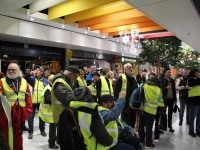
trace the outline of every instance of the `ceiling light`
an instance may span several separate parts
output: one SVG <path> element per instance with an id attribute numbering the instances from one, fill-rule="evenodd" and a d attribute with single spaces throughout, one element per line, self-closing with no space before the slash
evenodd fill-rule
<path id="1" fill-rule="evenodd" d="M 86 30 L 85 33 L 86 34 L 89 32 Z"/>
<path id="2" fill-rule="evenodd" d="M 103 38 L 105 38 L 105 35 L 103 35 Z"/>
<path id="3" fill-rule="evenodd" d="M 33 21 L 34 19 L 32 16 L 30 20 Z"/>
<path id="4" fill-rule="evenodd" d="M 63 23 L 62 26 L 63 29 L 65 27 Z"/>

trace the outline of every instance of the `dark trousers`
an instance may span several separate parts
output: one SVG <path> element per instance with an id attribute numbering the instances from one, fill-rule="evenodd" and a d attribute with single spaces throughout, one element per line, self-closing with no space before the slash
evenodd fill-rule
<path id="1" fill-rule="evenodd" d="M 33 109 L 33 111 L 30 115 L 28 119 L 28 123 L 29 127 L 28 129 L 28 133 L 31 134 L 33 133 L 34 119 L 36 109 L 39 110 L 39 105 L 41 104 L 37 103 L 39 104 L 34 104 L 32 105 Z M 45 122 L 42 120 L 41 119 L 39 116 L 39 128 L 42 133 L 45 129 Z"/>
<path id="2" fill-rule="evenodd" d="M 49 146 L 54 146 L 55 145 L 56 137 L 56 133 L 57 125 L 53 123 L 50 123 L 49 126 L 49 138 L 48 143 L 49 141 Z"/>
<path id="3" fill-rule="evenodd" d="M 119 142 L 113 147 L 109 149 L 112 150 L 134 150 L 136 149 L 132 146 L 128 144 Z"/>
<path id="4" fill-rule="evenodd" d="M 161 115 L 156 115 L 155 118 L 155 132 L 154 130 L 155 139 L 159 139 L 160 135 L 159 137 L 160 134 L 158 124 L 159 124 L 160 116 Z"/>
<path id="5" fill-rule="evenodd" d="M 168 122 L 168 127 L 171 128 L 172 128 L 172 117 L 173 111 L 174 99 L 166 99 L 165 103 L 166 109 L 168 106 L 168 120 L 167 118 Z M 166 118 L 164 117 L 166 114 L 166 110 L 163 115 L 161 116 L 163 116 L 161 121 L 162 123 L 161 124 L 163 125 L 165 121 L 164 119 Z"/>
<path id="6" fill-rule="evenodd" d="M 146 142 L 146 146 L 151 146 L 152 142 L 152 129 L 155 117 L 155 115 L 150 114 L 144 111 L 140 114 L 139 123 L 139 128 L 138 132 L 140 137 L 140 141 L 142 144 L 145 140 L 143 139 L 145 139 L 145 135 L 146 135 Z M 145 134 L 145 129 L 143 128 L 146 128 L 146 134 Z"/>
<path id="7" fill-rule="evenodd" d="M 133 128 L 135 128 L 136 116 L 136 110 L 132 109 L 131 108 L 129 113 L 125 112 L 122 112 L 121 116 L 121 120 L 125 122 L 127 124 Z"/>
<path id="8" fill-rule="evenodd" d="M 190 113 L 189 107 L 187 103 L 188 103 L 188 98 L 186 97 L 187 98 L 182 98 L 178 99 L 180 100 L 180 106 L 179 119 L 182 123 L 185 109 L 186 106 L 186 117 L 187 121 L 186 119 L 187 123 L 189 123 L 189 119 Z"/>

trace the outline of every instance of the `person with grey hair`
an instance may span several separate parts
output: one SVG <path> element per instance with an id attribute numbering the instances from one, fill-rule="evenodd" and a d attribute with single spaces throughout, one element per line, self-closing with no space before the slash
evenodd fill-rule
<path id="1" fill-rule="evenodd" d="M 122 92 L 127 94 L 125 100 L 126 98 L 126 102 L 122 112 L 121 119 L 126 123 L 132 127 L 135 128 L 136 117 L 136 113 L 135 110 L 131 109 L 129 105 L 130 97 L 134 89 L 135 90 L 138 86 L 136 80 L 133 74 L 133 68 L 131 64 L 129 63 L 128 63 L 124 65 L 124 69 L 125 73 L 124 73 L 118 78 L 116 83 L 115 88 L 114 95 L 115 93 L 115 98 L 117 98 L 119 97 L 119 93 Z"/>
<path id="2" fill-rule="evenodd" d="M 6 77 L 1 79 L 0 82 L 0 92 L 5 96 L 8 101 L 11 108 L 11 117 L 12 123 L 8 127 L 8 123 L 10 119 L 6 119 L 8 114 L 4 112 L 0 113 L 0 127 L 3 131 L 7 139 L 10 139 L 11 134 L 9 132 L 11 126 L 13 130 L 13 143 L 9 143 L 13 150 L 22 150 L 23 148 L 22 132 L 21 123 L 22 122 L 28 119 L 29 116 L 32 112 L 32 104 L 31 93 L 28 84 L 24 78 L 22 78 L 22 74 L 20 70 L 18 65 L 15 63 L 10 63 L 7 68 Z"/>
<path id="3" fill-rule="evenodd" d="M 95 72 L 96 72 L 96 66 L 94 65 L 90 67 L 91 72 L 87 75 L 86 79 L 87 85 L 88 86 L 92 84 L 93 77 Z"/>

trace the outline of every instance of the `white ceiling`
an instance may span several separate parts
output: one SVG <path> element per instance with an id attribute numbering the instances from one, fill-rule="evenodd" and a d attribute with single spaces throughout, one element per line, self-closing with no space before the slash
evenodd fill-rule
<path id="1" fill-rule="evenodd" d="M 199 52 L 200 52 L 200 37 L 199 39 L 200 31 L 199 29 L 200 25 L 200 20 L 197 13 L 190 0 L 139 0 L 123 0 L 125 1 L 146 15 L 169 31 L 171 32 L 183 41 L 189 45 L 195 50 Z"/>

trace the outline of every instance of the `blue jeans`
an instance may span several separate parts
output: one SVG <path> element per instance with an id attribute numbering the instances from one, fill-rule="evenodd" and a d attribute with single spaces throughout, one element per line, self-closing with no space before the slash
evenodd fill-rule
<path id="1" fill-rule="evenodd" d="M 132 146 L 131 145 L 119 142 L 113 147 L 109 149 L 112 150 L 134 150 L 136 149 Z"/>
<path id="2" fill-rule="evenodd" d="M 179 119 L 182 123 L 185 109 L 186 106 L 186 114 L 187 122 L 189 122 L 190 111 L 189 107 L 187 103 L 188 103 L 188 98 L 182 98 L 178 99 L 180 100 L 180 106 Z"/>
<path id="3" fill-rule="evenodd" d="M 36 109 L 39 110 L 39 105 L 41 104 L 37 103 L 39 104 L 34 104 L 32 105 L 33 109 L 33 111 L 30 115 L 28 119 L 28 126 L 29 124 L 28 133 L 30 134 L 34 133 L 33 132 L 34 118 Z M 41 119 L 39 116 L 39 128 L 41 132 L 45 130 L 45 122 L 42 120 Z"/>
<path id="4" fill-rule="evenodd" d="M 191 112 L 190 116 L 189 125 L 189 132 L 194 132 L 194 120 L 197 115 L 196 122 L 196 132 L 200 133 L 200 106 L 198 105 L 189 105 L 190 109 L 190 114 Z"/>

